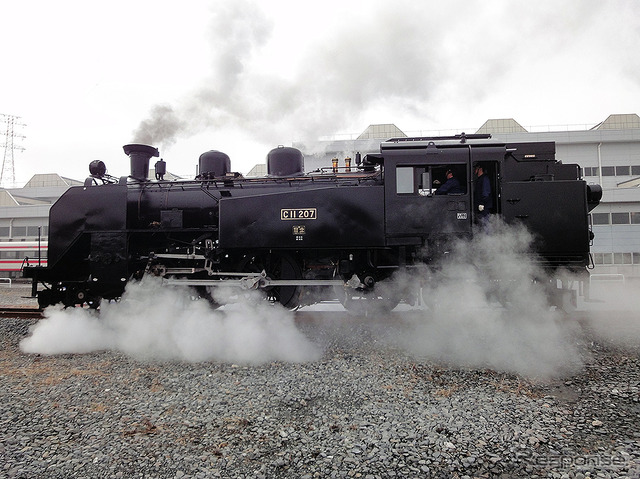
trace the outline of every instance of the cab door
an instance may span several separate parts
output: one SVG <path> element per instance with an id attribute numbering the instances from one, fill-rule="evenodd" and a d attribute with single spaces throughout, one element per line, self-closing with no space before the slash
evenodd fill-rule
<path id="1" fill-rule="evenodd" d="M 483 167 L 484 174 L 488 176 L 491 190 L 492 205 L 489 212 L 491 214 L 501 214 L 501 209 L 500 166 L 505 156 L 506 151 L 504 146 L 475 146 L 471 151 L 471 165 L 479 164 Z M 471 182 L 473 190 L 476 178 L 472 174 Z M 473 208 L 474 216 L 478 212 Z M 471 198 L 473 206 L 473 192 Z"/>

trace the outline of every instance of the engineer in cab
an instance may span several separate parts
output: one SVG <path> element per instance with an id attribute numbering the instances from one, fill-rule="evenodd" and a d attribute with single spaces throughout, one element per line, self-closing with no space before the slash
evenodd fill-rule
<path id="1" fill-rule="evenodd" d="M 464 193 L 464 192 L 459 181 L 455 176 L 453 171 L 449 168 L 445 173 L 446 179 L 445 183 L 438 188 L 435 193 L 436 195 L 459 194 Z"/>

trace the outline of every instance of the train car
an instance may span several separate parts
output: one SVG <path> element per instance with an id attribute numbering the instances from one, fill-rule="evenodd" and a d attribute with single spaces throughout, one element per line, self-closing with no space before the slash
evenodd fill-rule
<path id="1" fill-rule="evenodd" d="M 214 149 L 199 156 L 199 173 L 194 179 L 169 181 L 163 179 L 167 167 L 163 159 L 155 163 L 156 179 L 148 179 L 149 161 L 160 154 L 153 146 L 133 144 L 123 147 L 131 162 L 130 176 L 117 178 L 107 175 L 105 163 L 94 161 L 84 186 L 70 188 L 50 209 L 48 264 L 44 267 L 25 267 L 25 275 L 45 285 L 38 298 L 42 307 L 55 303 L 99 305 L 100 300 L 120 298 L 128 281 L 150 275 L 161 277 L 166 284 L 185 284 L 213 302 L 212 293 L 219 286 L 263 290 L 268 298 L 291 308 L 338 296 L 347 309 L 364 310 L 375 307 L 393 308 L 400 300 L 410 301 L 415 291 L 404 292 L 386 287 L 398 272 L 439 263 L 454 239 L 472 237 L 492 215 L 524 224 L 534 233 L 538 262 L 550 272 L 560 269 L 583 273 L 591 263 L 589 249 L 592 238 L 587 213 L 600 202 L 601 187 L 584 182 L 578 165 L 556 161 L 554 142 L 508 144 L 491 139 L 489 135 L 461 135 L 448 137 L 391 139 L 381 143 L 380 151 L 338 168 L 337 162 L 319 171 L 304 173 L 304 155 L 296 148 L 278 147 L 267 154 L 267 176 L 247 179 L 232 171 L 229 156 Z M 442 195 L 444 185 L 453 175 L 458 186 Z M 481 171 L 485 176 L 482 188 L 476 179 Z"/>
<path id="2" fill-rule="evenodd" d="M 0 243 L 0 278 L 15 278 L 19 276 L 25 266 L 34 266 L 46 268 L 47 264 L 47 259 L 48 245 L 47 241 L 4 241 Z"/>

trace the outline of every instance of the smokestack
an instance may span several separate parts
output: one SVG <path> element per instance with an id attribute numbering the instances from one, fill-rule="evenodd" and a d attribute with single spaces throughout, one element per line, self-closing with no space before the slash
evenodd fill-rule
<path id="1" fill-rule="evenodd" d="M 149 164 L 150 157 L 159 157 L 159 152 L 157 148 L 148 145 L 140 144 L 128 144 L 123 147 L 125 154 L 130 157 L 131 169 L 130 176 L 137 180 L 144 181 L 148 180 Z"/>

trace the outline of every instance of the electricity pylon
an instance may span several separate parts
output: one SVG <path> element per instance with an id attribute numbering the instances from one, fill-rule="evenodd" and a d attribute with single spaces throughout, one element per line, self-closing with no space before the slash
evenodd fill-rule
<path id="1" fill-rule="evenodd" d="M 20 117 L 12 115 L 0 114 L 0 120 L 6 124 L 5 133 L 5 141 L 3 145 L 4 149 L 2 168 L 0 171 L 0 187 L 15 187 L 14 150 L 23 151 L 24 147 L 16 144 L 15 139 L 17 138 L 22 139 L 26 137 L 15 132 L 15 127 L 26 126 L 18 121 Z"/>

